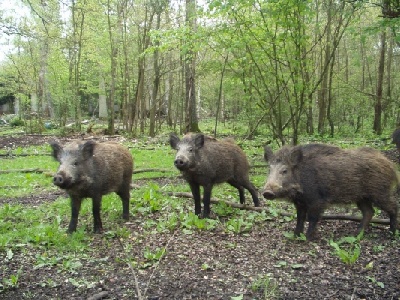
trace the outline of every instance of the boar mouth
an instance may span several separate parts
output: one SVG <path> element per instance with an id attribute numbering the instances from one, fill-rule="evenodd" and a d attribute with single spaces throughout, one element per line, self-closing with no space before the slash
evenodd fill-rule
<path id="1" fill-rule="evenodd" d="M 298 184 L 294 184 L 285 189 L 281 189 L 274 191 L 271 189 L 265 189 L 262 193 L 263 197 L 266 199 L 270 200 L 280 198 L 292 198 L 300 196 L 303 194 L 303 189 Z"/>
<path id="2" fill-rule="evenodd" d="M 59 174 L 56 174 L 53 179 L 53 184 L 61 188 L 62 189 L 66 189 L 70 188 L 73 184 L 73 183 L 70 177 L 66 177 Z"/>
<path id="3" fill-rule="evenodd" d="M 183 171 L 188 169 L 189 167 L 186 165 L 176 165 L 175 163 L 175 166 L 178 170 Z"/>
<path id="4" fill-rule="evenodd" d="M 263 196 L 266 200 L 267 199 L 271 200 L 276 198 L 276 194 L 271 190 L 264 190 L 263 192 Z"/>

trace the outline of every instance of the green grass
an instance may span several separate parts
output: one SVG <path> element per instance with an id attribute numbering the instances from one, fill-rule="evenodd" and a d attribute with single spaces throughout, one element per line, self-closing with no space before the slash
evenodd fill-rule
<path id="1" fill-rule="evenodd" d="M 85 246 L 89 238 L 81 231 L 71 237 L 65 233 L 65 229 L 63 226 L 67 223 L 67 219 L 69 215 L 69 206 L 64 198 L 49 204 L 44 204 L 36 208 L 17 204 L 5 204 L 0 207 L 0 218 L 2 221 L 0 224 L 0 250 L 11 249 L 26 248 L 27 245 L 46 249 L 51 248 L 62 251 L 75 251 Z"/>
<path id="2" fill-rule="evenodd" d="M 189 185 L 182 181 L 171 183 L 167 180 L 151 180 L 160 177 L 175 179 L 181 173 L 172 165 L 176 151 L 171 149 L 165 135 L 153 140 L 146 138 L 124 142 L 134 157 L 135 170 L 157 169 L 153 171 L 133 174 L 133 183 L 140 182 L 141 186 L 131 190 L 130 209 L 130 221 L 127 226 L 122 218 L 122 204 L 120 199 L 114 192 L 103 197 L 101 215 L 105 232 L 100 237 L 92 233 L 93 227 L 92 204 L 90 199 L 83 201 L 78 221 L 77 232 L 71 235 L 66 233 L 71 213 L 69 199 L 63 196 L 50 203 L 43 203 L 36 207 L 19 204 L 17 198 L 14 202 L 0 205 L 0 257 L 11 260 L 14 253 L 21 252 L 28 256 L 32 252 L 36 253 L 34 258 L 35 268 L 56 267 L 59 272 L 71 274 L 70 283 L 77 286 L 87 288 L 92 282 L 77 281 L 73 275 L 77 273 L 85 260 L 96 259 L 90 256 L 97 243 L 110 244 L 109 248 L 116 247 L 117 239 L 124 241 L 125 254 L 119 254 L 117 259 L 127 262 L 136 269 L 152 267 L 168 253 L 168 247 L 145 246 L 138 257 L 128 251 L 133 243 L 145 243 L 147 236 L 157 234 L 194 234 L 215 231 L 237 236 L 247 234 L 256 228 L 272 220 L 275 228 L 293 219 L 281 216 L 277 213 L 282 210 L 295 214 L 294 205 L 281 201 L 266 201 L 265 205 L 270 210 L 263 212 L 245 211 L 222 204 L 211 204 L 211 210 L 216 214 L 216 219 L 200 219 L 194 215 L 194 200 L 168 196 L 167 192 L 190 192 Z M 41 145 L 12 149 L 13 158 L 0 158 L 0 170 L 32 169 L 39 168 L 47 172 L 41 173 L 29 173 L 15 172 L 0 174 L 0 193 L 2 198 L 28 197 L 43 194 L 54 193 L 59 189 L 52 184 L 51 175 L 57 170 L 58 164 L 50 155 L 50 145 Z M 250 178 L 255 187 L 260 190 L 264 184 L 267 174 L 267 167 L 263 160 L 263 146 L 267 138 L 261 136 L 251 140 L 244 140 L 238 136 L 237 141 L 246 153 L 251 165 L 262 166 L 251 169 Z M 279 298 L 279 290 L 271 274 L 260 274 L 250 282 L 252 291 L 261 291 L 266 299 Z M 348 247 L 358 243 L 331 242 L 332 254 L 352 265 L 359 257 L 353 253 L 356 248 Z M 239 203 L 238 190 L 225 183 L 213 187 L 212 197 L 223 200 Z M 12 288 L 18 285 L 18 273 L 6 277 L 1 285 Z M 340 145 L 360 146 L 366 143 L 366 139 L 359 138 L 354 140 L 352 145 L 344 139 Z M 245 190 L 246 204 L 253 205 L 250 193 Z M 136 233 L 132 228 L 137 221 L 144 230 Z M 51 286 L 55 283 L 50 279 L 43 279 L 43 284 Z M 236 247 L 235 242 L 221 247 Z M 35 154 L 28 156 L 17 156 L 22 154 Z M 8 153 L 3 148 L 0 153 Z M 207 263 L 202 268 L 208 268 Z M 382 251 L 380 247 L 375 251 Z"/>

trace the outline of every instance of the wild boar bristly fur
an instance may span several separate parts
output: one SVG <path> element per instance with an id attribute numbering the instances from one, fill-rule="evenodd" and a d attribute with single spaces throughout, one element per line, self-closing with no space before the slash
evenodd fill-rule
<path id="1" fill-rule="evenodd" d="M 132 178 L 133 166 L 133 159 L 131 153 L 124 147 L 118 143 L 110 142 L 97 143 L 91 140 L 85 141 L 74 141 L 69 143 L 64 146 L 55 141 L 50 142 L 53 157 L 60 163 L 58 170 L 53 179 L 53 183 L 66 191 L 69 195 L 71 199 L 71 220 L 68 228 L 68 232 L 72 232 L 76 230 L 82 199 L 87 197 L 92 198 L 94 225 L 94 232 L 98 233 L 102 232 L 102 225 L 100 214 L 102 196 L 115 191 L 120 196 L 123 206 L 123 218 L 127 220 L 129 216 L 130 186 Z"/>
<path id="2" fill-rule="evenodd" d="M 249 164 L 246 156 L 242 149 L 231 139 L 220 140 L 201 134 L 188 133 L 180 139 L 177 135 L 171 134 L 169 140 L 171 147 L 177 151 L 174 162 L 174 164 L 181 172 L 184 178 L 188 183 L 191 189 L 195 203 L 195 215 L 201 215 L 201 206 L 200 185 L 204 188 L 203 203 L 204 207 L 203 212 L 203 217 L 208 217 L 210 213 L 210 201 L 212 188 L 216 184 L 226 182 L 238 189 L 241 204 L 245 203 L 244 189 L 247 189 L 251 194 L 255 206 L 259 206 L 258 194 L 256 189 L 249 179 Z"/>
<path id="3" fill-rule="evenodd" d="M 361 211 L 363 216 L 359 227 L 359 231 L 367 229 L 373 215 L 375 205 L 388 213 L 390 220 L 390 231 L 395 232 L 398 224 L 397 220 L 398 206 L 397 198 L 398 188 L 398 175 L 394 164 L 385 157 L 380 151 L 365 147 L 356 149 L 346 150 L 333 146 L 321 144 L 310 144 L 291 147 L 284 147 L 274 153 L 267 145 L 264 150 L 264 156 L 270 167 L 270 171 L 263 192 L 263 196 L 268 199 L 285 198 L 293 202 L 297 211 L 297 223 L 294 233 L 299 236 L 303 231 L 306 217 L 310 223 L 306 235 L 307 239 L 312 239 L 318 222 L 324 210 L 331 204 L 346 204 L 355 203 Z"/>

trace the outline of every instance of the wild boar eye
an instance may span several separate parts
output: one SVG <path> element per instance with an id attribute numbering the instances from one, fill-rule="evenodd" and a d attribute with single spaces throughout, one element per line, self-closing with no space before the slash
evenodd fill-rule
<path id="1" fill-rule="evenodd" d="M 73 164 L 73 166 L 78 166 L 79 162 L 78 164 L 78 161 L 74 161 Z"/>
<path id="2" fill-rule="evenodd" d="M 191 146 L 188 150 L 190 153 L 193 152 L 193 148 Z"/>
<path id="3" fill-rule="evenodd" d="M 283 169 L 281 172 L 282 176 L 283 175 L 287 174 L 288 170 L 287 169 Z"/>

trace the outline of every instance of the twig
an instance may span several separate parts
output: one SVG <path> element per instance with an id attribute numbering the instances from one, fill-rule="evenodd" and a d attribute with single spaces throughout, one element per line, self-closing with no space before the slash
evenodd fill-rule
<path id="1" fill-rule="evenodd" d="M 140 287 L 139 289 L 139 284 L 136 276 L 135 271 L 132 266 L 131 263 L 127 262 L 128 265 L 130 269 L 131 270 L 134 277 L 136 291 L 137 291 L 138 300 L 142 300 L 143 298 L 141 294 Z"/>
<path id="2" fill-rule="evenodd" d="M 164 254 L 156 263 L 152 273 L 151 274 L 147 284 L 146 288 L 144 292 L 144 296 L 146 296 L 147 292 L 148 289 L 151 281 L 154 275 L 154 274 L 158 267 L 161 261 L 164 256 Z M 164 252 L 165 254 L 167 250 L 170 243 L 173 239 L 175 236 L 175 230 L 172 235 L 166 244 L 165 248 L 164 246 L 165 252 Z"/>
<path id="3" fill-rule="evenodd" d="M 129 267 L 132 272 L 134 278 L 136 291 L 137 293 L 138 300 L 143 300 L 143 297 L 142 297 L 138 282 L 135 271 L 131 264 L 132 263 L 127 262 L 128 267 Z M 117 239 L 125 253 L 125 248 L 122 242 L 118 237 Z"/>
<path id="4" fill-rule="evenodd" d="M 153 270 L 150 276 L 145 290 L 144 291 L 143 296 L 142 296 L 138 282 L 135 271 L 132 265 L 128 262 L 127 263 L 134 277 L 136 291 L 137 291 L 138 300 L 144 300 L 151 281 L 154 276 L 155 272 L 157 269 L 164 255 L 157 261 L 157 262 L 154 266 Z M 164 246 L 165 252 L 166 252 L 171 241 L 174 239 L 175 235 L 175 230 L 172 235 L 166 244 L 165 248 Z M 125 248 L 120 239 L 118 239 L 119 242 L 122 248 L 125 250 Z"/>

